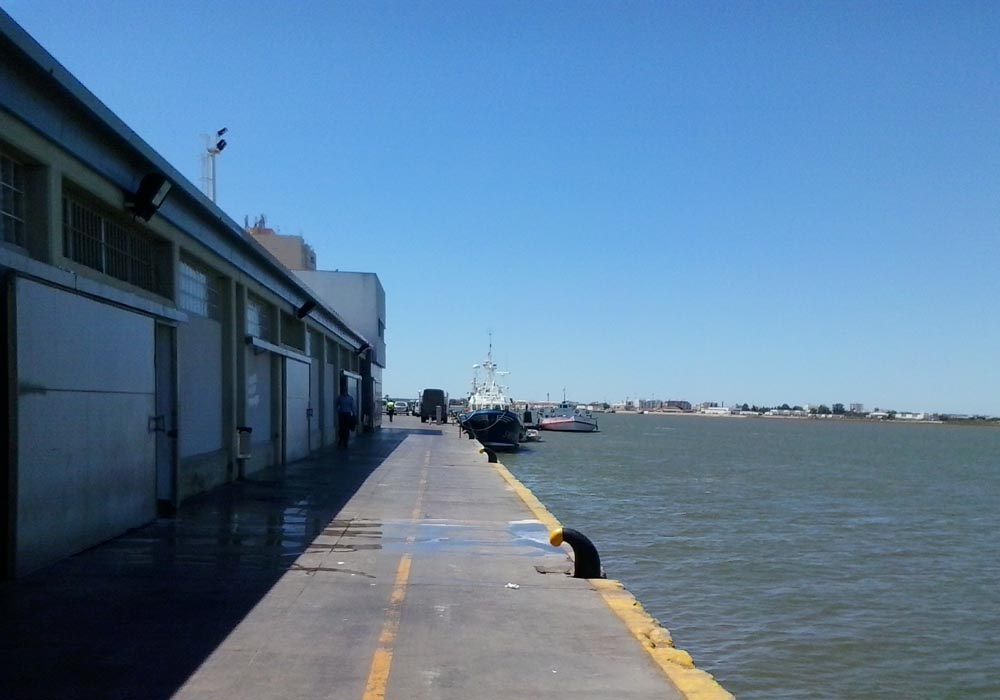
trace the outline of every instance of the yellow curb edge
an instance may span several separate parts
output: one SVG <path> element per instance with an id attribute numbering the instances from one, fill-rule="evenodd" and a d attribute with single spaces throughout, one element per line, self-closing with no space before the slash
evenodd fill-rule
<path id="1" fill-rule="evenodd" d="M 688 700 L 735 700 L 734 696 L 723 688 L 711 674 L 696 668 L 689 653 L 674 646 L 670 632 L 648 613 L 642 605 L 625 587 L 620 581 L 609 579 L 589 579 L 590 586 L 599 593 L 606 604 L 619 618 L 667 677 Z M 531 491 L 522 483 L 500 462 L 492 464 L 503 479 L 522 500 L 536 518 L 551 531 L 562 526 L 558 520 Z"/>

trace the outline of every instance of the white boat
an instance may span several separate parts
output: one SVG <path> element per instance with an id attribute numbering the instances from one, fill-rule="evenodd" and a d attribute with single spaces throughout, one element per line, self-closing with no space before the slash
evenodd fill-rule
<path id="1" fill-rule="evenodd" d="M 589 410 L 582 409 L 577 405 L 564 399 L 557 407 L 544 411 L 536 425 L 539 430 L 563 431 L 568 432 L 598 432 L 598 426 L 596 421 Z"/>
<path id="2" fill-rule="evenodd" d="M 521 442 L 541 442 L 542 439 L 538 430 L 536 429 L 525 429 Z"/>

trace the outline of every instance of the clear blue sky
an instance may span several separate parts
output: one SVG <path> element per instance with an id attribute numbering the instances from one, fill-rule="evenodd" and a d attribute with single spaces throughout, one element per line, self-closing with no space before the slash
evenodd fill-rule
<path id="1" fill-rule="evenodd" d="M 867 407 L 1000 414 L 1000 4 L 993 2 L 250 2 L 4 1 L 3 8 L 131 127 L 196 184 L 200 177 L 201 135 L 226 125 L 229 147 L 218 159 L 218 203 L 237 221 L 262 213 L 283 233 L 303 235 L 316 250 L 321 268 L 377 272 L 387 292 L 388 393 L 406 397 L 429 385 L 463 395 L 493 331 L 494 357 L 507 370 L 515 399 L 561 398 L 613 401 L 631 397 L 768 404 L 863 402 Z"/>

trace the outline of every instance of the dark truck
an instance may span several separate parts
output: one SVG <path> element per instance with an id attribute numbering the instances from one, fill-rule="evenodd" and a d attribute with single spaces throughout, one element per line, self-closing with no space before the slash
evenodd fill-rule
<path id="1" fill-rule="evenodd" d="M 448 400 L 447 395 L 442 389 L 424 389 L 420 398 L 420 416 L 421 422 L 426 422 L 429 420 L 436 420 L 439 415 L 442 422 L 446 423 L 448 418 Z"/>

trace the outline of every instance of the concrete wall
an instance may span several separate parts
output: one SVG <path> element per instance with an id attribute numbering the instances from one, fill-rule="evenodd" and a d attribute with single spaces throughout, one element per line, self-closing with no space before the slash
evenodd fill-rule
<path id="1" fill-rule="evenodd" d="M 149 521 L 156 513 L 155 440 L 148 421 L 155 414 L 154 321 L 147 317 L 21 278 L 16 285 L 17 390 L 16 553 L 15 574 L 20 575 Z"/>

